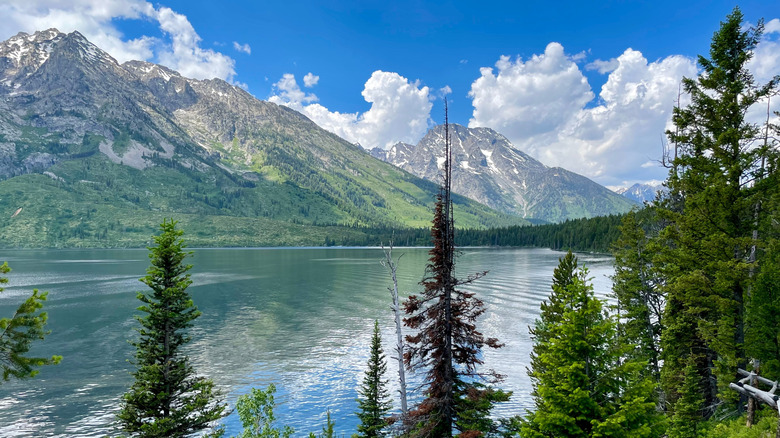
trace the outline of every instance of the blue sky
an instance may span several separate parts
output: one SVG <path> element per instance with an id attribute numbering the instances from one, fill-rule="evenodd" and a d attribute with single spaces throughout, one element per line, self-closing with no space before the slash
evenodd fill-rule
<path id="1" fill-rule="evenodd" d="M 12 1 L 0 6 L 0 14 L 9 18 L 0 23 L 0 40 L 19 32 L 55 27 L 66 32 L 78 30 L 120 61 L 139 58 L 167 65 L 192 78 L 220 77 L 245 88 L 255 96 L 298 109 L 327 129 L 366 147 L 388 147 L 396 141 L 416 142 L 432 124 L 443 122 L 442 95 L 448 92 L 451 122 L 494 128 L 508 137 L 515 145 L 549 165 L 560 165 L 611 186 L 665 178 L 665 171 L 652 163 L 660 157 L 661 138 L 677 93 L 679 77 L 696 75 L 695 56 L 706 53 L 712 33 L 736 4 L 722 1 L 484 2 L 428 2 L 420 1 L 348 2 L 170 1 L 120 0 Z M 747 22 L 765 17 L 768 32 L 755 61 L 756 77 L 780 73 L 780 1 L 740 1 Z"/>

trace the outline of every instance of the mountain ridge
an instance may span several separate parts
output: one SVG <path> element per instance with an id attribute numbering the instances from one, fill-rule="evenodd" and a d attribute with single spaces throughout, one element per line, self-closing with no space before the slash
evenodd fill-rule
<path id="1" fill-rule="evenodd" d="M 488 127 L 470 128 L 456 124 L 449 124 L 453 161 L 453 190 L 494 209 L 526 218 L 555 222 L 584 217 L 601 216 L 629 211 L 634 204 L 585 177 L 558 167 L 549 167 L 514 147 L 506 137 Z M 430 129 L 417 145 L 397 144 L 385 151 L 377 148 L 372 150 L 372 155 L 428 180 L 436 181 L 443 163 L 444 129 L 443 124 Z"/>
<path id="2" fill-rule="evenodd" d="M 131 221 L 142 221 L 149 230 L 145 217 L 166 214 L 214 218 L 217 235 L 238 227 L 233 222 L 255 218 L 279 222 L 273 226 L 288 229 L 290 224 L 308 227 L 333 224 L 393 227 L 427 227 L 438 187 L 370 156 L 368 152 L 324 130 L 296 111 L 257 99 L 245 91 L 219 79 L 191 80 L 166 67 L 141 61 L 120 64 L 77 32 L 65 34 L 50 29 L 32 35 L 21 33 L 0 44 L 0 212 L 24 208 L 18 217 L 0 219 L 4 239 L 17 234 L 35 240 L 30 223 L 47 230 L 45 242 L 54 245 L 78 245 L 97 236 L 115 239 L 114 229 L 133 229 Z M 499 213 L 463 197 L 456 197 L 456 210 L 462 226 L 479 228 L 524 223 L 522 219 Z M 54 204 L 42 207 L 32 194 L 46 188 L 40 195 Z M 260 240 L 244 239 L 250 244 L 274 244 L 273 235 Z M 120 217 L 120 226 L 108 227 L 105 222 L 108 216 Z M 26 228 L 18 224 L 30 220 Z M 23 246 L 24 239 L 13 240 Z"/>

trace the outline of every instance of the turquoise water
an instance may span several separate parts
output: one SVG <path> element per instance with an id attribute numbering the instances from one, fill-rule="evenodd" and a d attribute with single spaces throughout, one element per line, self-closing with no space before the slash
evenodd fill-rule
<path id="1" fill-rule="evenodd" d="M 191 341 L 186 350 L 198 372 L 213 379 L 222 390 L 230 406 L 250 388 L 276 384 L 277 419 L 295 428 L 297 437 L 320 431 L 329 409 L 339 434 L 352 435 L 357 425 L 355 400 L 368 354 L 368 347 L 374 319 L 379 319 L 385 352 L 391 355 L 395 338 L 389 291 L 389 274 L 379 263 L 384 256 L 379 248 L 338 248 L 286 249 L 194 249 L 191 294 L 203 315 L 195 321 Z M 46 306 L 51 334 L 34 348 L 34 353 L 63 355 L 62 364 L 43 368 L 35 379 L 0 385 L 0 436 L 71 436 L 98 437 L 110 434 L 119 399 L 131 382 L 129 361 L 134 352 L 128 341 L 135 338 L 136 292 L 146 287 L 138 281 L 148 265 L 147 250 L 13 250 L 0 253 L 12 268 L 9 285 L 0 296 L 0 315 L 7 317 L 33 288 L 50 291 Z M 488 306 L 479 326 L 485 335 L 499 338 L 506 347 L 484 353 L 485 365 L 508 377 L 500 386 L 515 393 L 496 413 L 501 416 L 520 414 L 531 407 L 530 384 L 526 374 L 531 344 L 528 332 L 550 287 L 552 271 L 562 253 L 541 249 L 482 249 L 465 249 L 456 262 L 459 275 L 489 270 L 489 274 L 471 286 Z M 398 272 L 401 294 L 418 293 L 428 250 L 403 248 L 394 250 L 396 256 L 403 254 Z M 604 297 L 610 286 L 612 258 L 598 255 L 580 255 L 580 260 L 589 267 L 597 295 Z M 230 435 L 239 432 L 238 416 L 232 414 L 224 420 Z M 394 394 L 397 369 L 388 357 L 388 376 Z"/>

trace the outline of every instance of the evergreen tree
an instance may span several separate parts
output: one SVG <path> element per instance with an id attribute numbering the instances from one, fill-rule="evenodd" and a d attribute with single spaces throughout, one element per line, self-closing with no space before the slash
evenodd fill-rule
<path id="1" fill-rule="evenodd" d="M 49 332 L 45 328 L 48 317 L 46 312 L 40 311 L 47 296 L 46 292 L 41 293 L 36 289 L 17 309 L 10 318 L 0 318 L 0 367 L 2 367 L 2 381 L 7 381 L 11 378 L 23 379 L 33 377 L 38 373 L 37 367 L 59 363 L 62 356 L 52 356 L 51 358 L 33 357 L 26 356 L 31 347 L 33 341 L 43 339 Z M 11 271 L 6 262 L 0 265 L 0 275 L 6 274 Z M 0 285 L 7 284 L 8 278 L 0 276 Z M 4 289 L 0 287 L 0 293 Z"/>
<path id="2" fill-rule="evenodd" d="M 671 201 L 658 210 L 669 224 L 659 237 L 668 244 L 668 250 L 657 258 L 665 283 L 667 301 L 664 316 L 662 385 L 673 414 L 692 411 L 690 406 L 678 406 L 678 402 L 693 403 L 704 418 L 711 416 L 718 405 L 733 398 L 733 392 L 726 389 L 737 376 L 736 369 L 747 365 L 745 346 L 746 299 L 751 280 L 751 247 L 764 245 L 752 236 L 757 224 L 767 212 L 757 209 L 773 188 L 757 177 L 764 171 L 762 164 L 773 151 L 768 147 L 754 147 L 759 128 L 745 119 L 746 112 L 754 104 L 774 93 L 780 77 L 776 77 L 765 85 L 757 86 L 746 66 L 763 32 L 763 21 L 748 30 L 743 27 L 743 15 L 736 7 L 713 36 L 709 60 L 701 55 L 697 61 L 704 71 L 697 79 L 683 78 L 683 90 L 690 95 L 691 104 L 674 110 L 675 131 L 666 133 L 679 150 L 667 182 Z M 699 382 L 698 398 L 695 402 L 684 382 Z M 697 379 L 686 378 L 688 366 L 693 366 L 699 375 Z"/>
<path id="3" fill-rule="evenodd" d="M 648 363 L 647 374 L 652 376 L 655 382 L 660 381 L 660 338 L 662 331 L 662 317 L 664 298 L 660 288 L 661 280 L 653 266 L 653 245 L 638 220 L 636 213 L 633 211 L 626 214 L 622 221 L 620 237 L 613 246 L 613 253 L 615 257 L 615 273 L 613 277 L 613 293 L 617 303 L 616 307 L 619 320 L 619 333 L 622 343 L 635 345 L 634 349 L 629 353 L 629 357 Z"/>
<path id="4" fill-rule="evenodd" d="M 533 327 L 529 327 L 529 331 L 534 342 L 534 346 L 530 356 L 531 369 L 538 373 L 545 373 L 547 365 L 541 358 L 549 349 L 556 335 L 555 329 L 562 319 L 566 308 L 567 295 L 556 291 L 564 290 L 573 282 L 577 271 L 577 257 L 569 250 L 566 255 L 559 259 L 559 265 L 554 269 L 553 276 L 552 292 L 547 299 L 540 304 L 540 318 Z M 534 387 L 531 392 L 534 397 L 538 396 Z"/>
<path id="5" fill-rule="evenodd" d="M 358 433 L 354 437 L 373 438 L 384 436 L 383 429 L 388 425 L 385 416 L 390 409 L 391 404 L 386 386 L 388 382 L 384 378 L 387 366 L 381 343 L 381 338 L 378 321 L 375 321 L 370 354 L 362 386 L 359 390 L 358 406 L 360 410 L 357 415 L 361 422 L 357 429 Z"/>
<path id="6" fill-rule="evenodd" d="M 536 408 L 521 424 L 521 436 L 528 438 L 555 437 L 656 437 L 661 435 L 662 426 L 660 416 L 655 407 L 652 381 L 640 373 L 645 363 L 624 360 L 626 350 L 618 343 L 615 320 L 602 310 L 602 302 L 593 296 L 592 286 L 587 283 L 587 270 L 571 271 L 577 260 L 570 254 L 561 259 L 550 298 L 533 330 L 534 342 L 530 374 L 533 384 L 533 396 Z"/>
<path id="7" fill-rule="evenodd" d="M 144 304 L 137 309 L 147 315 L 136 317 L 140 324 L 140 339 L 132 344 L 136 347 L 135 363 L 138 369 L 133 373 L 135 381 L 130 389 L 123 397 L 121 409 L 117 417 L 122 430 L 141 437 L 183 437 L 208 428 L 214 422 L 224 416 L 226 406 L 221 402 L 212 380 L 197 376 L 186 355 L 181 352 L 181 347 L 192 339 L 185 331 L 200 314 L 186 289 L 192 282 L 188 272 L 192 265 L 184 264 L 184 259 L 192 253 L 184 252 L 184 244 L 181 238 L 183 231 L 176 229 L 175 221 L 165 221 L 160 225 L 161 233 L 153 239 L 157 245 L 149 248 L 151 263 L 146 276 L 140 279 L 152 290 L 146 294 L 139 292 L 136 297 Z"/>
<path id="8" fill-rule="evenodd" d="M 472 293 L 458 288 L 486 274 L 482 273 L 460 281 L 453 275 L 455 255 L 454 240 L 454 225 L 451 195 L 452 160 L 445 101 L 445 156 L 443 180 L 435 207 L 431 233 L 433 246 L 422 284 L 424 288 L 422 296 L 411 295 L 404 304 L 404 309 L 408 317 L 403 320 L 408 327 L 417 330 L 417 334 L 407 336 L 408 349 L 404 358 L 409 369 L 426 369 L 426 383 L 425 398 L 409 416 L 416 419 L 417 424 L 416 435 L 428 437 L 451 437 L 454 428 L 464 433 L 480 433 L 466 428 L 471 421 L 458 422 L 463 413 L 470 418 L 473 414 L 474 400 L 467 400 L 469 396 L 477 397 L 490 395 L 472 384 L 481 378 L 495 384 L 501 377 L 491 371 L 484 373 L 476 370 L 482 364 L 481 351 L 483 347 L 497 348 L 501 346 L 496 339 L 486 338 L 476 328 L 476 319 L 485 312 L 484 303 Z"/>

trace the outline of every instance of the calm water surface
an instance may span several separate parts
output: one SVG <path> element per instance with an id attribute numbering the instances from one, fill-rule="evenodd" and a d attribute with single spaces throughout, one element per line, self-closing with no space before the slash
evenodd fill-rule
<path id="1" fill-rule="evenodd" d="M 222 389 L 231 408 L 240 394 L 275 383 L 278 420 L 295 428 L 297 437 L 320 431 L 329 408 L 339 434 L 351 435 L 356 429 L 356 390 L 362 380 L 374 318 L 380 321 L 385 352 L 391 354 L 394 336 L 393 316 L 389 308 L 389 275 L 379 262 L 384 256 L 379 248 L 321 248 L 313 249 L 194 249 L 191 294 L 203 315 L 195 321 L 187 351 L 197 371 L 213 379 Z M 36 379 L 0 384 L 0 436 L 30 437 L 49 436 L 101 437 L 110 432 L 121 395 L 131 383 L 129 360 L 134 352 L 128 341 L 135 338 L 136 292 L 146 287 L 138 281 L 148 265 L 147 250 L 28 250 L 0 252 L 0 261 L 7 260 L 13 270 L 7 290 L 0 295 L 0 315 L 9 316 L 33 288 L 49 291 L 48 310 L 51 333 L 32 353 L 63 355 L 62 364 L 42 368 Z M 526 374 L 531 346 L 528 329 L 539 313 L 539 304 L 550 290 L 552 272 L 562 253 L 541 249 L 484 249 L 466 249 L 456 261 L 459 275 L 489 270 L 489 275 L 471 286 L 488 305 L 480 326 L 485 335 L 499 338 L 506 347 L 485 353 L 486 366 L 508 377 L 500 386 L 514 392 L 512 399 L 497 410 L 499 416 L 519 415 L 531 406 L 529 380 Z M 398 273 L 402 296 L 419 292 L 428 249 L 395 249 L 395 256 L 403 254 Z M 597 296 L 605 297 L 610 287 L 612 258 L 596 255 L 580 255 L 580 261 L 589 267 Z M 234 412 L 225 421 L 229 435 L 239 433 L 239 422 Z M 388 376 L 392 387 L 397 371 L 394 361 L 388 360 Z"/>

